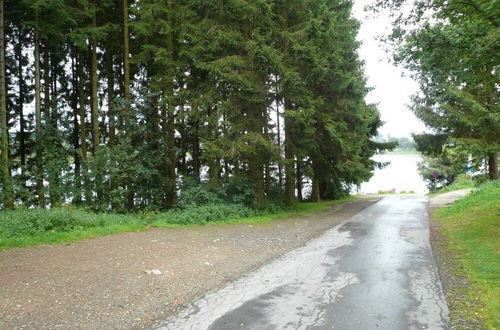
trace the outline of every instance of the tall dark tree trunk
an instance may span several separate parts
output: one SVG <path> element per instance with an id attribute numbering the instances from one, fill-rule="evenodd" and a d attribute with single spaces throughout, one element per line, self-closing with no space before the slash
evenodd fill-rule
<path id="1" fill-rule="evenodd" d="M 41 208 L 45 208 L 46 204 L 44 187 L 43 162 L 43 156 L 42 152 L 44 147 L 43 145 L 44 140 L 42 136 L 42 127 L 41 104 L 41 89 L 40 46 L 40 34 L 38 24 L 38 12 L 36 12 L 35 40 L 34 51 L 35 79 L 35 117 L 36 125 L 35 123 L 36 139 L 35 143 L 36 155 L 36 190 L 38 197 L 38 206 Z"/>
<path id="2" fill-rule="evenodd" d="M 194 124 L 194 128 L 193 147 L 193 174 L 198 180 L 200 177 L 200 149 L 199 128 L 199 120 L 197 119 Z"/>
<path id="3" fill-rule="evenodd" d="M 18 84 L 19 92 L 17 108 L 18 108 L 19 122 L 19 151 L 21 174 L 20 179 L 23 187 L 25 190 L 27 185 L 26 166 L 26 132 L 25 134 L 26 125 L 24 113 L 25 91 L 25 85 L 23 71 L 23 59 L 22 55 L 23 37 L 21 30 L 19 34 L 18 44 L 15 46 L 16 58 L 18 66 Z"/>
<path id="4" fill-rule="evenodd" d="M 113 147 L 116 143 L 116 127 L 114 105 L 114 86 L 113 63 L 113 54 L 111 49 L 112 41 L 110 35 L 108 42 L 108 48 L 106 51 L 107 90 L 108 113 L 109 129 L 109 136 L 108 145 Z"/>
<path id="5" fill-rule="evenodd" d="M 26 142 L 25 129 L 26 127 L 24 113 L 24 108 L 25 96 L 24 91 L 25 87 L 23 71 L 22 52 L 22 37 L 20 32 L 19 37 L 19 43 L 16 47 L 16 55 L 18 66 L 18 83 L 19 93 L 18 102 L 19 124 L 20 128 L 19 137 L 19 149 L 20 163 L 24 176 L 24 168 L 26 164 Z"/>
<path id="6" fill-rule="evenodd" d="M 294 157 L 292 139 L 292 130 L 290 122 L 290 119 L 285 117 L 285 175 L 285 205 L 289 207 L 295 205 L 295 182 L 294 161 Z M 291 105 L 287 101 L 285 104 L 286 109 L 291 109 Z"/>
<path id="7" fill-rule="evenodd" d="M 86 107 L 85 86 L 85 79 L 84 72 L 85 58 L 82 51 L 78 49 L 77 77 L 78 76 L 78 109 L 80 121 L 80 126 L 79 124 L 80 132 L 80 145 L 79 149 L 80 153 L 82 168 L 83 184 L 84 182 L 83 188 L 85 196 L 85 203 L 91 203 L 92 198 L 92 194 L 88 178 L 88 162 L 87 139 Z"/>
<path id="8" fill-rule="evenodd" d="M 74 159 L 74 174 L 75 192 L 73 198 L 73 203 L 80 204 L 82 200 L 81 170 L 81 163 L 80 148 L 79 139 L 80 129 L 78 119 L 79 114 L 78 103 L 78 79 L 77 60 L 78 62 L 77 54 L 77 50 L 74 48 L 72 51 L 72 56 L 71 60 L 72 64 L 72 85 L 71 106 L 73 110 L 73 125 L 72 140 L 74 151 L 73 155 Z"/>
<path id="9" fill-rule="evenodd" d="M 97 67 L 97 41 L 95 37 L 92 37 L 90 42 L 91 48 L 91 65 L 90 69 L 91 81 L 91 111 L 92 133 L 92 151 L 94 155 L 97 153 L 100 144 L 99 127 L 99 120 L 98 99 L 97 90 L 98 90 Z M 95 13 L 93 19 L 92 26 L 96 27 L 97 18 Z M 97 0 L 95 0 L 94 5 L 97 9 Z"/>
<path id="10" fill-rule="evenodd" d="M 297 198 L 300 202 L 301 201 L 303 200 L 302 185 L 303 184 L 302 179 L 303 181 L 302 174 L 302 162 L 300 158 L 297 158 L 296 165 L 296 172 L 297 180 L 296 178 L 297 192 Z"/>
<path id="11" fill-rule="evenodd" d="M 313 177 L 312 180 L 312 189 L 311 200 L 314 202 L 318 202 L 321 200 L 320 183 L 320 171 L 318 167 L 319 165 L 318 161 L 313 157 L 312 160 Z"/>
<path id="12" fill-rule="evenodd" d="M 6 79 L 5 74 L 6 74 L 5 65 L 5 52 L 4 29 L 4 1 L 0 0 L 0 104 L 1 112 L 1 131 L 2 155 L 1 159 L 2 163 L 3 185 L 3 204 L 6 209 L 14 209 L 14 201 L 12 180 L 10 171 L 9 150 L 8 128 L 7 103 Z"/>
<path id="13" fill-rule="evenodd" d="M 488 155 L 488 170 L 489 178 L 492 180 L 497 180 L 498 178 L 498 156 L 496 152 L 490 152 Z"/>
<path id="14" fill-rule="evenodd" d="M 275 75 L 275 95 L 276 105 L 277 127 L 277 139 L 279 152 L 278 169 L 278 175 L 279 183 L 280 187 L 283 187 L 283 169 L 282 158 L 282 154 L 281 127 L 281 118 L 280 107 L 279 86 L 279 82 L 278 77 L 279 76 Z"/>
<path id="15" fill-rule="evenodd" d="M 265 198 L 265 189 L 263 161 L 260 156 L 250 157 L 248 164 L 249 175 L 254 187 L 255 203 L 255 208 L 261 208 L 264 206 Z M 265 109 L 265 104 L 247 103 L 243 105 L 244 107 L 247 118 L 248 124 L 247 130 L 250 134 L 261 135 L 263 134 L 262 123 L 262 114 Z"/>
<path id="16" fill-rule="evenodd" d="M 166 93 L 168 102 L 168 106 L 166 116 L 166 142 L 168 163 L 167 166 L 167 176 L 169 180 L 167 185 L 166 198 L 166 203 L 168 208 L 172 208 L 176 201 L 176 161 L 177 163 L 175 148 L 175 105 L 173 101 L 174 97 L 174 69 L 171 64 L 167 69 L 167 78 Z M 167 49 L 169 50 L 172 58 L 175 53 L 174 44 L 174 36 L 172 31 L 167 36 Z M 167 19 L 169 23 L 169 26 L 173 26 L 173 19 L 172 15 L 173 11 L 173 0 L 166 0 L 168 11 L 168 15 Z"/>

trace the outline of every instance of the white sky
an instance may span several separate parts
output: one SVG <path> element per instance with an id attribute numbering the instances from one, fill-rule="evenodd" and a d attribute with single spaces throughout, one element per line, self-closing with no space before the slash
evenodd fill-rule
<path id="1" fill-rule="evenodd" d="M 376 37 L 389 31 L 391 27 L 390 20 L 387 13 L 382 13 L 376 17 L 371 13 L 364 12 L 363 7 L 373 2 L 369 0 L 354 0 L 354 16 L 362 23 L 358 38 L 362 43 L 359 53 L 361 58 L 365 61 L 365 73 L 368 79 L 368 86 L 375 88 L 367 97 L 368 103 L 378 103 L 378 107 L 385 125 L 379 130 L 382 135 L 390 135 L 394 137 L 410 137 L 412 133 L 419 133 L 425 130 L 424 124 L 418 120 L 412 112 L 408 109 L 407 105 L 410 101 L 410 96 L 418 90 L 418 86 L 416 82 L 409 77 L 402 77 L 403 70 L 388 61 L 390 55 L 385 52 L 380 41 L 376 40 Z"/>

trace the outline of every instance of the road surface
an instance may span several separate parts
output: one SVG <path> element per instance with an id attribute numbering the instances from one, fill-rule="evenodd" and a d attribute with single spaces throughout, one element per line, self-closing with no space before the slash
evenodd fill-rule
<path id="1" fill-rule="evenodd" d="M 414 195 L 402 196 L 389 196 L 358 214 L 347 222 L 332 229 L 319 238 L 217 291 L 212 292 L 190 305 L 176 316 L 165 320 L 157 329 L 354 329 L 445 329 L 448 321 L 448 311 L 431 251 L 428 235 L 427 208 L 427 197 Z"/>

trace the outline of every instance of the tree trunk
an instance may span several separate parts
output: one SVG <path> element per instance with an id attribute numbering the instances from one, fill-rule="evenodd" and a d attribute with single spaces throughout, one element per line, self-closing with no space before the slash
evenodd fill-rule
<path id="1" fill-rule="evenodd" d="M 175 105 L 173 104 L 174 88 L 174 70 L 171 63 L 167 69 L 168 73 L 166 78 L 167 80 L 166 92 L 168 104 L 166 123 L 166 134 L 168 166 L 167 173 L 169 181 L 167 188 L 167 207 L 172 208 L 176 201 L 176 164 L 175 141 Z M 172 31 L 167 36 L 167 48 L 171 54 L 175 54 L 174 45 L 174 36 Z M 173 0 L 167 0 L 168 12 L 168 21 L 170 26 L 173 27 L 173 21 L 172 17 L 173 7 Z"/>
<path id="2" fill-rule="evenodd" d="M 301 201 L 303 200 L 302 189 L 302 166 L 301 159 L 297 157 L 296 166 L 296 174 L 297 178 L 296 182 L 297 188 L 297 198 L 300 202 Z"/>
<path id="3" fill-rule="evenodd" d="M 285 174 L 285 205 L 289 207 L 293 206 L 295 203 L 295 184 L 294 157 L 292 141 L 291 139 L 292 135 L 291 129 L 290 120 L 285 117 Z M 289 103 L 285 103 L 286 109 L 291 109 L 291 105 Z"/>
<path id="4" fill-rule="evenodd" d="M 97 153 L 100 144 L 99 137 L 99 120 L 98 101 L 97 88 L 98 90 L 97 71 L 97 41 L 94 36 L 91 40 L 91 66 L 90 70 L 91 76 L 91 115 L 93 144 L 92 145 L 92 151 L 94 155 Z M 92 23 L 93 27 L 96 27 L 96 14 L 94 14 Z M 97 7 L 97 0 L 94 1 L 94 6 Z"/>
<path id="5" fill-rule="evenodd" d="M 43 156 L 42 152 L 43 148 L 42 127 L 41 110 L 41 80 L 40 57 L 40 41 L 38 23 L 38 12 L 36 12 L 35 42 L 34 52 L 35 76 L 35 114 L 36 128 L 35 126 L 36 136 L 36 189 L 38 196 L 38 206 L 41 208 L 45 208 L 45 196 L 43 178 Z"/>
<path id="6" fill-rule="evenodd" d="M 313 156 L 312 159 L 312 166 L 313 172 L 312 187 L 312 191 L 311 200 L 314 202 L 318 202 L 321 200 L 320 183 L 320 172 L 318 168 L 319 165 L 317 161 Z"/>
<path id="7" fill-rule="evenodd" d="M 130 75 L 129 52 L 129 15 L 128 0 L 122 0 L 123 18 L 123 65 L 124 83 L 123 88 L 124 86 L 124 97 L 127 102 L 131 102 L 130 91 Z M 126 118 L 130 121 L 129 111 L 126 110 Z"/>
<path id="8" fill-rule="evenodd" d="M 496 152 L 490 152 L 488 156 L 488 168 L 489 178 L 492 180 L 497 180 L 498 178 L 498 156 Z"/>
<path id="9" fill-rule="evenodd" d="M 78 95 L 80 126 L 79 124 L 80 132 L 80 153 L 82 168 L 83 180 L 84 184 L 83 188 L 85 195 L 85 199 L 86 203 L 90 203 L 92 194 L 90 190 L 88 179 L 88 170 L 87 166 L 88 162 L 87 153 L 87 134 L 86 113 L 85 104 L 86 106 L 85 93 L 84 61 L 84 57 L 82 51 L 78 50 L 78 61 L 77 65 L 78 85 Z"/>
<path id="10" fill-rule="evenodd" d="M 74 159 L 74 173 L 75 189 L 75 193 L 73 197 L 73 203 L 80 204 L 82 200 L 81 188 L 81 159 L 79 151 L 80 146 L 79 143 L 79 133 L 80 131 L 78 119 L 78 83 L 77 56 L 77 52 L 75 48 L 73 48 L 72 61 L 72 90 L 71 103 L 73 111 L 73 129 L 72 140 L 74 151 L 73 155 Z"/>
<path id="11" fill-rule="evenodd" d="M 18 73 L 19 95 L 18 101 L 19 121 L 20 130 L 19 135 L 19 146 L 20 164 L 22 169 L 22 173 L 24 177 L 24 174 L 26 162 L 25 129 L 24 106 L 25 97 L 24 92 L 24 80 L 22 58 L 22 45 L 21 32 L 19 35 L 19 43 L 16 47 L 16 54 L 18 65 Z"/>
<path id="12" fill-rule="evenodd" d="M 106 60 L 107 82 L 107 89 L 108 109 L 109 131 L 109 136 L 108 145 L 113 147 L 116 143 L 116 128 L 114 108 L 114 86 L 113 63 L 113 55 L 111 49 L 112 41 L 110 36 L 108 43 L 108 48 L 106 51 Z"/>
<path id="13" fill-rule="evenodd" d="M 194 125 L 195 125 L 193 143 L 193 174 L 196 178 L 198 181 L 200 177 L 200 151 L 199 130 L 199 121 L 200 120 L 196 119 Z"/>
<path id="14" fill-rule="evenodd" d="M 256 156 L 249 159 L 248 164 L 249 175 L 254 188 L 255 202 L 255 207 L 259 209 L 264 206 L 265 198 L 265 186 L 263 169 L 263 161 L 260 157 Z M 247 116 L 248 123 L 247 131 L 251 134 L 262 135 L 262 112 L 265 110 L 262 104 L 257 104 L 252 102 L 244 105 L 245 112 Z"/>
<path id="15" fill-rule="evenodd" d="M 14 204 L 12 180 L 9 165 L 9 152 L 7 112 L 7 97 L 6 86 L 5 53 L 4 30 L 4 1 L 0 0 L 0 100 L 1 113 L 2 145 L 2 158 L 1 156 L 2 163 L 3 185 L 3 201 L 5 209 L 14 209 Z"/>
<path id="16" fill-rule="evenodd" d="M 279 183 L 280 187 L 283 187 L 283 171 L 282 156 L 282 152 L 281 129 L 281 115 L 280 111 L 279 86 L 278 77 L 276 74 L 275 79 L 275 83 L 276 81 L 275 88 L 276 107 L 277 125 L 277 138 L 279 154 L 278 167 L 278 175 Z"/>

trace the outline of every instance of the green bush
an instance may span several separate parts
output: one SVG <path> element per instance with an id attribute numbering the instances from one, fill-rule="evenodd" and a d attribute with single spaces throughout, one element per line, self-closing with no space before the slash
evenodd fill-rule
<path id="1" fill-rule="evenodd" d="M 246 217 L 252 216 L 264 211 L 256 211 L 246 206 L 234 204 L 207 204 L 201 206 L 188 208 L 181 210 L 173 210 L 157 214 L 154 218 L 154 224 L 158 225 L 175 224 L 187 225 L 192 224 L 204 224 L 219 221 L 224 221 Z"/>
<path id="2" fill-rule="evenodd" d="M 78 209 L 64 208 L 48 210 L 38 209 L 34 210 L 20 209 L 12 211 L 4 211 L 0 213 L 0 239 L 10 238 L 24 236 L 32 236 L 40 233 L 49 232 L 67 232 L 115 224 L 124 224 L 138 222 L 139 218 L 131 216 L 115 214 L 98 214 Z"/>

